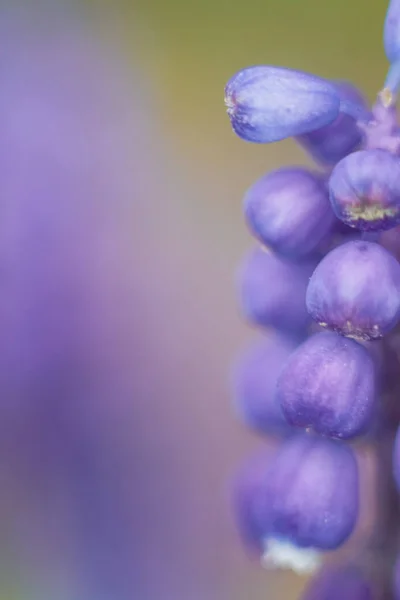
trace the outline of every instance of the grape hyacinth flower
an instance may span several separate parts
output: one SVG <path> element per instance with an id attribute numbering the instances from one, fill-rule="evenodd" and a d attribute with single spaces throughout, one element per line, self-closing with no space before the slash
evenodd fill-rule
<path id="1" fill-rule="evenodd" d="M 303 434 L 299 434 L 282 442 L 275 453 L 268 460 L 259 455 L 246 466 L 237 482 L 234 497 L 240 528 L 247 541 L 262 552 L 264 563 L 283 567 L 288 566 L 300 572 L 312 571 L 320 561 L 320 552 L 336 549 L 351 535 L 357 521 L 359 506 L 359 487 L 357 462 L 352 450 L 338 442 Z"/>
<path id="2" fill-rule="evenodd" d="M 343 439 L 354 437 L 366 431 L 373 415 L 375 404 L 375 371 L 374 362 L 366 348 L 354 341 L 331 332 L 321 332 L 310 337 L 292 354 L 284 366 L 277 383 L 277 396 L 285 416 L 289 423 L 295 427 L 310 428 L 319 434 Z"/>
<path id="3" fill-rule="evenodd" d="M 336 248 L 323 258 L 315 270 L 308 285 L 306 297 L 307 308 L 313 319 L 323 326 L 347 336 L 368 340 L 379 339 L 396 325 L 400 317 L 400 266 L 396 259 L 378 244 L 361 240 L 348 242 Z"/>
<path id="4" fill-rule="evenodd" d="M 318 173 L 299 167 L 285 166 L 264 175 L 249 188 L 244 201 L 245 219 L 254 238 L 269 251 L 255 251 L 243 268 L 240 291 L 242 311 L 252 323 L 294 336 L 302 343 L 282 364 L 266 350 L 264 357 L 260 354 L 248 372 L 246 406 L 257 424 L 279 402 L 288 426 L 306 430 L 300 435 L 286 436 L 277 453 L 267 463 L 261 459 L 249 467 L 235 489 L 236 513 L 240 529 L 263 557 L 263 562 L 306 572 L 318 564 L 318 551 L 339 548 L 353 531 L 358 511 L 358 468 L 352 451 L 345 441 L 367 433 L 363 441 L 376 453 L 381 478 L 376 500 L 383 514 L 395 515 L 393 521 L 375 516 L 385 531 L 366 540 L 357 557 L 371 567 L 382 552 L 382 534 L 388 538 L 388 549 L 392 552 L 399 518 L 390 500 L 395 481 L 400 494 L 400 413 L 397 408 L 400 385 L 400 353 L 398 344 L 400 311 L 400 127 L 395 100 L 400 86 L 400 0 L 390 0 L 384 28 L 384 44 L 389 66 L 384 84 L 370 110 L 360 91 L 347 82 L 332 81 L 304 72 L 271 65 L 250 66 L 233 75 L 225 89 L 225 102 L 233 131 L 246 142 L 269 143 L 293 137 L 321 167 Z M 375 593 L 358 571 L 354 568 L 323 571 L 306 592 L 305 599 L 373 600 Z M 396 597 L 400 597 L 400 567 L 395 567 Z M 303 313 L 304 301 L 308 315 L 315 323 L 313 327 Z M 393 453 L 393 468 L 388 463 L 388 455 Z M 393 431 L 398 430 L 393 452 Z M 271 429 L 258 427 L 258 431 L 268 433 Z M 243 410 L 243 418 L 249 423 L 248 414 Z M 237 378 L 237 386 L 246 380 Z"/>
<path id="5" fill-rule="evenodd" d="M 319 175 L 303 168 L 283 168 L 266 174 L 249 189 L 245 197 L 245 216 L 250 229 L 253 233 L 264 245 L 283 256 L 301 258 L 307 256 L 317 249 L 333 227 L 334 216 L 330 206 L 325 182 Z"/>
<path id="6" fill-rule="evenodd" d="M 400 163 L 399 158 L 385 150 L 376 149 L 355 152 L 342 159 L 334 168 L 329 181 L 329 190 L 331 203 L 336 216 L 349 226 L 368 231 L 380 231 L 392 228 L 400 222 Z"/>

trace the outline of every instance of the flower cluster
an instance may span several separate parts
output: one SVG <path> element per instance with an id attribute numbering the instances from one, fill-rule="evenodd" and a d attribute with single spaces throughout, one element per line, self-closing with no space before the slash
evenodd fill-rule
<path id="1" fill-rule="evenodd" d="M 233 75 L 225 89 L 225 103 L 234 132 L 247 142 L 272 143 L 292 136 L 317 162 L 317 168 L 285 167 L 265 174 L 245 193 L 244 214 L 249 230 L 260 244 L 243 263 L 239 284 L 242 309 L 249 321 L 269 331 L 242 360 L 235 372 L 236 407 L 247 424 L 262 433 L 279 435 L 276 452 L 263 452 L 251 460 L 237 479 L 234 497 L 239 526 L 244 538 L 265 563 L 310 573 L 320 564 L 322 552 L 338 549 L 354 532 L 359 514 L 359 465 L 352 441 L 356 439 L 373 444 L 387 427 L 399 420 L 392 403 L 400 382 L 398 339 L 400 313 L 400 129 L 396 108 L 396 96 L 400 83 L 400 0 L 391 0 L 384 28 L 384 46 L 390 65 L 385 84 L 371 110 L 358 90 L 346 82 L 330 81 L 304 72 L 273 66 L 252 66 Z M 373 599 L 373 590 L 356 563 L 332 572 L 323 570 L 304 597 L 325 600 L 332 598 Z M 393 448 L 394 479 L 400 491 L 400 432 Z M 400 581 L 396 593 L 400 596 Z"/>

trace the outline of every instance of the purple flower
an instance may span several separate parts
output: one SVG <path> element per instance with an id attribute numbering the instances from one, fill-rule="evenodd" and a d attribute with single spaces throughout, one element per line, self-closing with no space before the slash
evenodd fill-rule
<path id="1" fill-rule="evenodd" d="M 371 584 L 362 572 L 354 566 L 342 565 L 344 566 L 329 566 L 325 568 L 317 575 L 312 580 L 301 599 L 303 600 L 374 600 L 375 595 Z"/>
<path id="2" fill-rule="evenodd" d="M 257 181 L 247 192 L 244 202 L 246 219 L 251 231 L 263 244 L 282 255 L 301 258 L 313 252 L 327 236 L 334 224 L 335 218 L 329 202 L 326 185 L 322 177 L 303 168 L 283 168 L 267 174 Z"/>
<path id="3" fill-rule="evenodd" d="M 364 241 L 351 241 L 336 248 L 327 255 L 316 268 L 309 282 L 306 297 L 307 308 L 312 318 L 320 324 L 349 337 L 364 339 L 378 339 L 393 328 L 400 318 L 400 266 L 396 259 L 378 244 Z"/>
<path id="4" fill-rule="evenodd" d="M 250 321 L 265 327 L 271 327 L 290 333 L 303 332 L 310 322 L 305 303 L 305 294 L 309 278 L 315 266 L 315 262 L 294 263 L 286 261 L 269 252 L 257 248 L 247 257 L 240 272 L 239 283 L 241 306 L 245 315 Z"/>
<path id="5" fill-rule="evenodd" d="M 350 438 L 366 431 L 374 412 L 376 398 L 375 369 L 374 362 L 366 348 L 354 341 L 330 332 L 321 332 L 307 339 L 290 357 L 283 368 L 277 382 L 277 396 L 286 419 L 293 426 L 313 429 L 320 434 L 340 438 Z"/>
<path id="6" fill-rule="evenodd" d="M 348 154 L 356 149 L 362 140 L 363 135 L 354 117 L 341 112 L 332 123 L 316 130 L 297 137 L 297 141 L 307 150 L 316 161 L 326 165 L 333 165 Z M 361 93 L 354 86 L 347 82 L 333 82 L 340 92 L 340 96 L 354 103 L 365 107 L 365 101 Z"/>
<path id="7" fill-rule="evenodd" d="M 240 71 L 231 78 L 225 89 L 225 102 L 232 126 L 237 135 L 247 141 L 261 143 L 268 143 L 303 134 L 330 124 L 337 118 L 340 108 L 340 97 L 334 85 L 326 80 L 304 72 L 272 66 L 253 66 Z"/>
<path id="8" fill-rule="evenodd" d="M 272 333 L 256 343 L 243 356 L 240 362 L 236 367 L 234 375 L 234 385 L 235 403 L 240 415 L 250 426 L 264 433 L 287 433 L 290 428 L 276 399 L 276 385 L 278 373 L 290 355 L 296 347 L 295 341 L 287 336 Z"/>
<path id="9" fill-rule="evenodd" d="M 332 550 L 340 546 L 349 537 L 355 526 L 359 511 L 358 470 L 357 463 L 352 450 L 341 443 L 303 434 L 284 440 L 272 457 L 264 461 L 259 456 L 247 466 L 239 478 L 235 490 L 235 506 L 240 529 L 246 534 L 247 539 L 264 551 L 264 560 L 302 570 L 315 565 L 318 550 Z"/>
<path id="10" fill-rule="evenodd" d="M 350 154 L 338 163 L 334 169 L 329 181 L 330 200 L 336 216 L 349 226 L 364 230 L 372 231 L 390 229 L 400 222 L 400 162 L 399 158 L 384 150 L 377 149 L 360 151 Z"/>
<path id="11" fill-rule="evenodd" d="M 254 353 L 240 374 L 241 408 L 247 422 L 265 432 L 271 429 L 278 400 L 288 424 L 307 431 L 303 436 L 287 436 L 275 455 L 257 459 L 245 472 L 236 489 L 236 508 L 240 528 L 267 565 L 289 566 L 303 573 L 319 564 L 318 551 L 338 548 L 353 531 L 358 511 L 358 469 L 352 450 L 342 442 L 368 432 L 382 470 L 378 496 L 383 497 L 382 510 L 388 512 L 389 482 L 384 469 L 388 457 L 386 447 L 398 422 L 399 355 L 397 326 L 400 319 L 400 245 L 398 235 L 400 228 L 400 129 L 395 99 L 400 86 L 400 0 L 391 0 L 384 30 L 385 49 L 391 65 L 375 104 L 369 109 L 359 91 L 349 83 L 326 81 L 305 73 L 268 66 L 251 67 L 238 72 L 226 86 L 226 103 L 234 132 L 247 141 L 270 143 L 293 136 L 325 169 L 320 175 L 299 167 L 284 167 L 262 177 L 246 192 L 244 209 L 248 227 L 267 253 L 255 252 L 244 265 L 241 282 L 241 297 L 244 314 L 254 323 L 297 335 L 302 342 L 282 365 L 282 354 L 271 355 L 271 346 L 265 347 L 265 355 Z M 313 582 L 303 598 L 310 600 L 372 600 L 373 591 L 359 571 L 345 567 L 324 570 Z M 318 324 L 311 327 L 302 314 L 303 288 L 308 269 L 317 256 L 324 256 L 309 279 L 305 297 L 307 313 Z M 400 493 L 400 427 L 393 454 L 394 475 Z M 386 525 L 376 509 L 367 507 L 370 527 L 378 520 L 386 534 Z M 373 557 L 382 550 L 373 537 L 370 550 Z M 319 331 L 320 327 L 332 330 L 313 335 L 304 341 L 306 332 Z M 400 576 L 396 573 L 396 593 L 400 599 Z M 360 534 L 367 519 L 361 519 Z M 309 256 L 309 264 L 299 262 Z"/>

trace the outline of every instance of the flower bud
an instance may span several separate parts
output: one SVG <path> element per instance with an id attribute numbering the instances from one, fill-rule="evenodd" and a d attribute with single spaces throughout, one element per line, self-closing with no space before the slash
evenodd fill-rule
<path id="1" fill-rule="evenodd" d="M 379 245 L 374 243 L 359 240 L 346 243 L 336 248 L 324 257 L 311 276 L 306 295 L 306 302 L 309 313 L 316 322 L 346 336 L 368 340 L 380 338 L 394 327 L 400 318 L 400 265 L 392 255 Z"/>
<path id="2" fill-rule="evenodd" d="M 276 398 L 276 386 L 278 374 L 288 358 L 296 347 L 295 341 L 287 336 L 272 333 L 265 337 L 248 350 L 235 369 L 234 380 L 234 389 L 236 405 L 240 414 L 248 424 L 263 433 L 288 433 L 290 427 L 284 417 L 280 406 Z"/>
<path id="3" fill-rule="evenodd" d="M 349 115 L 341 112 L 333 122 L 321 128 L 297 137 L 297 141 L 305 148 L 316 161 L 326 165 L 334 165 L 345 156 L 356 149 L 362 139 L 362 133 L 359 128 L 355 119 Z M 366 107 L 366 103 L 360 92 L 352 84 L 345 82 L 333 82 L 339 91 L 341 97 L 361 106 Z"/>
<path id="4" fill-rule="evenodd" d="M 387 12 L 384 27 L 384 46 L 386 55 L 389 61 L 392 63 L 396 61 L 400 58 L 400 0 L 391 0 Z"/>
<path id="5" fill-rule="evenodd" d="M 268 143 L 303 134 L 332 123 L 340 112 L 340 98 L 334 85 L 326 80 L 304 72 L 272 66 L 253 66 L 240 71 L 231 78 L 225 89 L 225 102 L 232 126 L 237 135 L 247 141 L 259 143 Z"/>
<path id="6" fill-rule="evenodd" d="M 375 365 L 367 349 L 356 342 L 331 332 L 322 332 L 314 335 L 306 340 L 290 357 L 283 368 L 277 383 L 277 397 L 287 421 L 293 426 L 312 429 L 320 434 L 338 438 L 348 439 L 366 431 L 374 412 L 376 398 L 375 385 Z"/>
<path id="7" fill-rule="evenodd" d="M 248 257 L 244 263 L 240 274 L 239 289 L 242 309 L 245 315 L 250 321 L 265 327 L 273 327 L 281 331 L 292 334 L 303 331 L 311 321 L 306 309 L 305 296 L 308 281 L 316 262 L 293 263 L 284 260 L 271 253 L 257 248 Z"/>
<path id="8" fill-rule="evenodd" d="M 310 570 L 319 562 L 318 551 L 336 549 L 351 535 L 357 521 L 359 506 L 359 484 L 357 463 L 352 449 L 341 443 L 300 433 L 283 441 L 274 455 L 264 460 L 257 456 L 244 470 L 237 482 L 234 499 L 239 527 L 248 542 L 264 550 L 263 561 L 278 566 L 290 567 L 300 571 Z"/>
<path id="9" fill-rule="evenodd" d="M 280 169 L 267 174 L 255 183 L 248 191 L 245 197 L 245 213 L 248 225 L 255 236 L 264 244 L 283 256 L 301 258 L 315 251 L 331 230 L 336 219 L 330 205 L 326 185 L 321 177 L 303 168 L 293 168 Z"/>
<path id="10" fill-rule="evenodd" d="M 317 576 L 313 578 L 302 597 L 303 600 L 374 600 L 374 596 L 372 586 L 359 569 L 353 566 L 329 566 L 323 569 Z"/>
<path id="11" fill-rule="evenodd" d="M 385 150 L 375 149 L 356 152 L 348 155 L 336 165 L 330 177 L 329 184 L 330 200 L 336 216 L 349 226 L 362 230 L 375 231 L 390 229 L 400 222 L 400 159 Z"/>

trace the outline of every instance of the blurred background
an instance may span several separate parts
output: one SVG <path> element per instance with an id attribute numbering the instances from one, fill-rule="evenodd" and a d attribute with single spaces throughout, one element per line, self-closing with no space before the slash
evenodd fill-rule
<path id="1" fill-rule="evenodd" d="M 381 38 L 387 1 L 251 0 L 138 0 L 134 1 L 2 0 L 0 12 L 1 53 L 0 60 L 0 424 L 0 600 L 189 600 L 296 599 L 306 580 L 287 573 L 266 573 L 246 555 L 237 536 L 230 510 L 229 483 L 237 467 L 261 442 L 237 422 L 230 403 L 229 374 L 234 359 L 255 333 L 242 321 L 236 306 L 234 278 L 238 263 L 251 244 L 240 211 L 245 189 L 266 171 L 284 164 L 307 164 L 308 159 L 291 140 L 266 147 L 244 143 L 233 135 L 223 104 L 224 84 L 239 68 L 265 62 L 309 71 L 328 78 L 348 79 L 363 89 L 371 102 L 383 83 L 386 67 Z"/>

